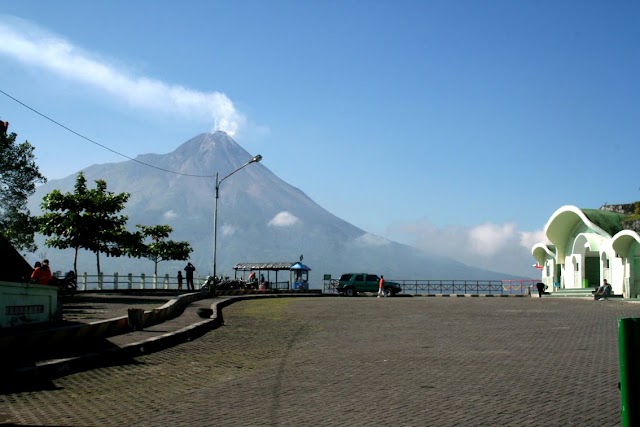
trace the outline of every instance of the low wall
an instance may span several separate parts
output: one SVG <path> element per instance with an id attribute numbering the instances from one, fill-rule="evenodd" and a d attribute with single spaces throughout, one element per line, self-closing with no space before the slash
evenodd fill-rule
<path id="1" fill-rule="evenodd" d="M 47 322 L 55 320 L 57 309 L 57 287 L 36 284 L 9 282 L 0 282 L 0 328 L 8 328 L 28 324 Z"/>
<path id="2" fill-rule="evenodd" d="M 72 347 L 78 344 L 85 344 L 90 341 L 95 341 L 130 332 L 132 328 L 129 322 L 129 317 L 125 315 L 120 317 L 96 322 L 65 325 L 50 328 L 29 330 L 27 334 L 19 328 L 10 328 L 0 333 L 0 353 L 7 352 L 22 353 L 44 348 L 54 348 L 62 346 Z M 160 307 L 143 312 L 142 321 L 143 328 L 158 324 L 179 316 L 190 303 L 203 299 L 210 298 L 215 294 L 204 292 L 193 292 L 195 293 L 184 294 L 172 299 Z M 273 291 L 261 292 L 249 291 L 218 291 L 215 295 L 238 295 L 235 300 L 258 298 L 267 295 L 274 297 L 297 295 L 304 296 L 314 295 L 322 296 L 321 291 L 296 291 L 285 293 Z M 229 304 L 228 300 L 216 301 L 220 309 Z"/>
<path id="3" fill-rule="evenodd" d="M 57 347 L 62 345 L 71 346 L 85 341 L 103 339 L 126 333 L 131 331 L 127 315 L 121 317 L 88 323 L 65 325 L 58 327 L 29 331 L 27 334 L 16 329 L 15 333 L 11 333 L 11 328 L 0 335 L 0 352 L 9 351 L 18 351 L 22 352 L 37 348 Z M 143 326 L 151 326 L 179 316 L 190 303 L 208 297 L 208 293 L 194 293 L 181 295 L 169 301 L 159 308 L 144 312 L 143 319 Z"/>

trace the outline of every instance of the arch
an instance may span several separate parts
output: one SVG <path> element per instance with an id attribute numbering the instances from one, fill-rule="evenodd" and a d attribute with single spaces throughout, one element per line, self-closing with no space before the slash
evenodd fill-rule
<path id="1" fill-rule="evenodd" d="M 621 274 L 623 293 L 624 297 L 630 297 L 634 298 L 638 296 L 640 281 L 640 260 L 637 255 L 640 242 L 640 237 L 637 232 L 630 230 L 622 230 L 614 235 L 611 246 L 617 255 L 622 258 L 622 268 L 623 270 Z"/>
<path id="2" fill-rule="evenodd" d="M 549 240 L 556 248 L 556 259 L 558 264 L 564 264 L 567 251 L 567 246 L 570 234 L 578 224 L 582 223 L 599 235 L 610 238 L 611 237 L 607 232 L 591 221 L 587 217 L 581 209 L 571 205 L 565 205 L 554 212 L 545 226 L 545 234 Z M 595 245 L 596 240 L 586 238 L 589 245 Z"/>
<path id="3" fill-rule="evenodd" d="M 640 237 L 637 232 L 630 230 L 622 230 L 614 235 L 612 239 L 612 247 L 615 252 L 620 256 L 624 258 L 628 257 L 631 249 L 634 242 L 640 243 Z"/>
<path id="4" fill-rule="evenodd" d="M 586 233 L 579 233 L 574 240 L 572 249 L 572 253 L 577 253 L 583 255 L 588 251 L 595 253 L 599 253 L 602 241 L 602 237 L 594 234 Z"/>
<path id="5" fill-rule="evenodd" d="M 552 247 L 542 243 L 538 243 L 533 246 L 532 250 L 532 254 L 535 259 L 539 265 L 544 265 L 546 259 L 550 258 L 555 260 L 556 256 L 555 251 L 552 250 Z"/>

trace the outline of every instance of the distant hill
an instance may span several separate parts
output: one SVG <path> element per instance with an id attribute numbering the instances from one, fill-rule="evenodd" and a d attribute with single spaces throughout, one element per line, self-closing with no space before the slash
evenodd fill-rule
<path id="1" fill-rule="evenodd" d="M 448 258 L 428 255 L 412 247 L 396 243 L 368 233 L 335 216 L 317 204 L 301 191 L 280 179 L 261 163 L 255 163 L 241 170 L 221 184 L 218 202 L 218 236 L 217 273 L 233 276 L 233 266 L 240 262 L 296 262 L 302 253 L 306 264 L 313 269 L 310 277 L 313 287 L 320 287 L 324 273 L 335 277 L 344 272 L 372 272 L 396 279 L 508 279 L 514 277 L 469 266 Z M 201 134 L 187 141 L 169 154 L 146 154 L 138 156 L 135 161 L 96 165 L 83 169 L 91 189 L 96 179 L 104 179 L 112 192 L 130 192 L 131 196 L 124 213 L 129 216 L 129 226 L 167 224 L 173 227 L 172 240 L 188 240 L 194 249 L 191 260 L 201 277 L 211 273 L 213 262 L 213 233 L 215 172 L 222 178 L 253 157 L 224 132 Z M 106 273 L 153 273 L 153 262 L 144 259 L 111 258 L 101 255 L 101 270 Z M 30 200 L 31 213 L 38 214 L 43 196 L 55 189 L 72 192 L 76 178 L 75 174 L 63 179 L 50 181 L 38 188 Z M 39 255 L 46 254 L 55 270 L 66 271 L 73 266 L 73 252 L 56 250 L 43 245 L 44 238 L 38 236 Z M 95 273 L 95 255 L 83 252 L 79 255 L 79 272 Z M 159 264 L 159 274 L 176 275 L 186 262 L 164 262 Z M 184 174 L 180 175 L 145 166 L 141 162 Z M 28 260 L 34 261 L 38 258 L 34 253 Z M 187 175 L 210 176 L 205 178 Z"/>

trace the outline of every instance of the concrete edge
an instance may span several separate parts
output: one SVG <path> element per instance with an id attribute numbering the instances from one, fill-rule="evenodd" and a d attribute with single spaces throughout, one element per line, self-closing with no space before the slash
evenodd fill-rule
<path id="1" fill-rule="evenodd" d="M 89 353 L 76 357 L 53 360 L 37 363 L 33 366 L 18 369 L 9 374 L 9 381 L 19 381 L 41 379 L 49 380 L 88 370 L 120 363 L 127 363 L 130 359 L 162 350 L 199 337 L 223 325 L 224 321 L 222 312 L 223 308 L 239 301 L 267 298 L 283 298 L 322 297 L 322 294 L 260 294 L 235 296 L 212 303 L 211 308 L 213 312 L 210 318 L 175 331 L 166 333 L 161 335 L 137 342 L 96 352 Z M 207 298 L 209 294 L 204 294 Z"/>

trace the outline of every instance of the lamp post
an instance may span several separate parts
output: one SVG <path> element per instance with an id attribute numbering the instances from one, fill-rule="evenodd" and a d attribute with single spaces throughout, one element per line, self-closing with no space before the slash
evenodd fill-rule
<path id="1" fill-rule="evenodd" d="M 215 196 L 214 224 L 214 235 L 213 258 L 213 279 L 215 285 L 217 269 L 216 271 L 217 239 L 217 225 L 218 213 L 217 215 L 218 207 L 219 189 L 220 185 L 224 180 L 243 168 L 247 166 L 252 163 L 256 163 L 262 160 L 262 155 L 256 155 L 248 162 L 244 164 L 227 175 L 219 180 L 218 177 L 218 173 L 216 173 Z"/>

